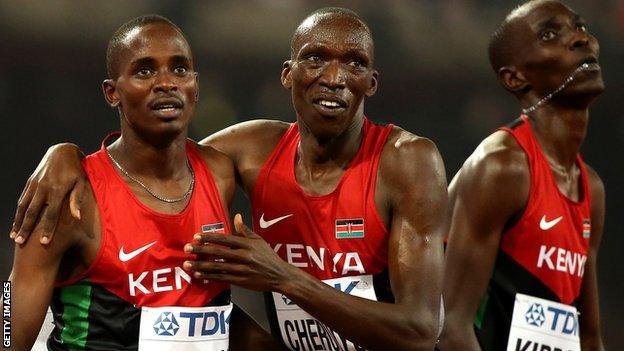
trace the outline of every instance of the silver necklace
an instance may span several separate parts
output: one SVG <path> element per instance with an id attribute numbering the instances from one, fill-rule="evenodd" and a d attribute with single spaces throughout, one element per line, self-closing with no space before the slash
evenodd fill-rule
<path id="1" fill-rule="evenodd" d="M 576 74 L 590 67 L 588 63 L 584 63 L 579 67 L 574 71 L 573 71 L 571 75 L 567 77 L 561 85 L 554 91 L 547 95 L 543 98 L 533 105 L 525 109 L 521 109 L 523 114 L 527 114 L 532 112 L 550 100 L 557 94 L 567 87 L 573 80 Z"/>
<path id="2" fill-rule="evenodd" d="M 188 158 L 186 161 L 186 165 L 191 174 L 191 180 L 188 189 L 182 197 L 176 198 L 167 198 L 160 196 L 155 193 L 150 189 L 142 182 L 128 173 L 112 155 L 107 149 L 106 151 L 107 155 L 118 169 L 125 175 L 130 179 L 139 185 L 147 192 L 152 196 L 157 199 L 163 202 L 168 203 L 176 203 L 186 199 L 192 194 L 194 188 L 195 178 L 194 172 L 192 168 L 189 163 Z"/>

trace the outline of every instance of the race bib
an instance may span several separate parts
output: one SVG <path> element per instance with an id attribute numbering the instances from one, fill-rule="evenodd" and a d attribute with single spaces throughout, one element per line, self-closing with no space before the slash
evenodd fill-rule
<path id="1" fill-rule="evenodd" d="M 138 351 L 170 350 L 183 351 L 199 350 L 208 351 L 227 351 L 229 343 L 229 323 L 233 305 L 231 304 L 223 306 L 195 307 L 143 307 L 141 313 Z"/>
<path id="2" fill-rule="evenodd" d="M 516 294 L 512 320 L 507 347 L 507 351 L 531 351 L 535 350 L 544 351 L 580 351 L 578 313 L 575 307 L 523 294 Z"/>
<path id="3" fill-rule="evenodd" d="M 344 351 L 351 350 L 364 350 L 364 348 L 355 345 L 349 341 L 343 338 L 324 324 L 313 317 L 287 298 L 286 296 L 279 293 L 273 292 L 272 295 L 275 306 L 278 321 L 281 335 L 284 342 L 291 350 L 306 351 L 320 350 L 335 351 L 340 350 Z M 373 285 L 373 280 L 371 275 L 363 275 L 361 276 L 352 276 L 333 279 L 325 280 L 323 282 L 345 293 L 371 300 L 377 300 Z"/>

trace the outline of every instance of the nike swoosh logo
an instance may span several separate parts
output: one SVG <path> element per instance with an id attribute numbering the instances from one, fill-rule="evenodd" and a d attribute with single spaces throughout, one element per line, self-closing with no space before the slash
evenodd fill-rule
<path id="1" fill-rule="evenodd" d="M 123 262 L 126 262 L 132 259 L 143 252 L 148 249 L 156 243 L 158 241 L 155 241 L 151 243 L 141 247 L 128 253 L 125 253 L 124 250 L 123 245 L 120 249 L 119 254 L 119 260 Z"/>
<path id="2" fill-rule="evenodd" d="M 560 222 L 563 217 L 564 216 L 561 216 L 550 221 L 548 221 L 546 220 L 546 216 L 544 215 L 541 219 L 540 223 L 539 225 L 542 230 L 548 230 L 550 229 Z"/>
<path id="3" fill-rule="evenodd" d="M 264 219 L 264 214 L 262 214 L 260 220 L 259 219 L 259 224 L 262 229 L 265 229 L 275 224 L 284 219 L 291 217 L 294 214 L 289 214 L 284 216 L 278 217 L 274 219 L 266 221 Z"/>

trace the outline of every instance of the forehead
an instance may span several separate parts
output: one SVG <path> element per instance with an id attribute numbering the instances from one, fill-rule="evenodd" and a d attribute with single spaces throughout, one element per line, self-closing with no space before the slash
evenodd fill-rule
<path id="1" fill-rule="evenodd" d="M 538 29 L 551 21 L 564 21 L 572 19 L 576 19 L 580 16 L 559 1 L 539 1 L 534 3 L 530 3 L 520 8 L 510 15 L 510 20 L 521 22 L 534 30 Z"/>
<path id="2" fill-rule="evenodd" d="M 314 16 L 307 19 L 298 27 L 298 34 L 294 43 L 294 49 L 297 51 L 304 47 L 319 45 L 330 46 L 337 49 L 354 50 L 363 50 L 373 55 L 373 41 L 370 33 L 364 25 L 356 19 L 350 17 L 338 15 L 326 15 L 324 16 Z"/>
<path id="3" fill-rule="evenodd" d="M 170 25 L 158 23 L 159 24 L 151 24 L 131 29 L 121 40 L 121 44 L 123 48 L 120 58 L 122 65 L 127 62 L 139 57 L 178 56 L 183 56 L 191 58 L 190 48 L 186 40 L 180 32 Z"/>

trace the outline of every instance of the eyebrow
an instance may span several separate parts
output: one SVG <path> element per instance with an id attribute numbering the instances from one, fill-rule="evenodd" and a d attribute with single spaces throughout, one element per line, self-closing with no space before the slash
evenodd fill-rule
<path id="1" fill-rule="evenodd" d="M 538 23 L 537 28 L 543 28 L 552 27 L 557 25 L 557 16 L 553 16 L 548 19 Z M 580 15 L 576 13 L 572 13 L 572 22 L 575 23 L 580 22 L 578 21 L 583 21 L 583 19 Z"/>
<path id="2" fill-rule="evenodd" d="M 154 63 L 156 61 L 151 57 L 142 57 L 137 59 L 132 62 L 131 63 L 132 66 L 137 66 L 150 65 Z"/>
<path id="3" fill-rule="evenodd" d="M 175 55 L 171 57 L 170 62 L 177 63 L 189 63 L 191 62 L 191 58 L 187 56 L 183 55 Z"/>

